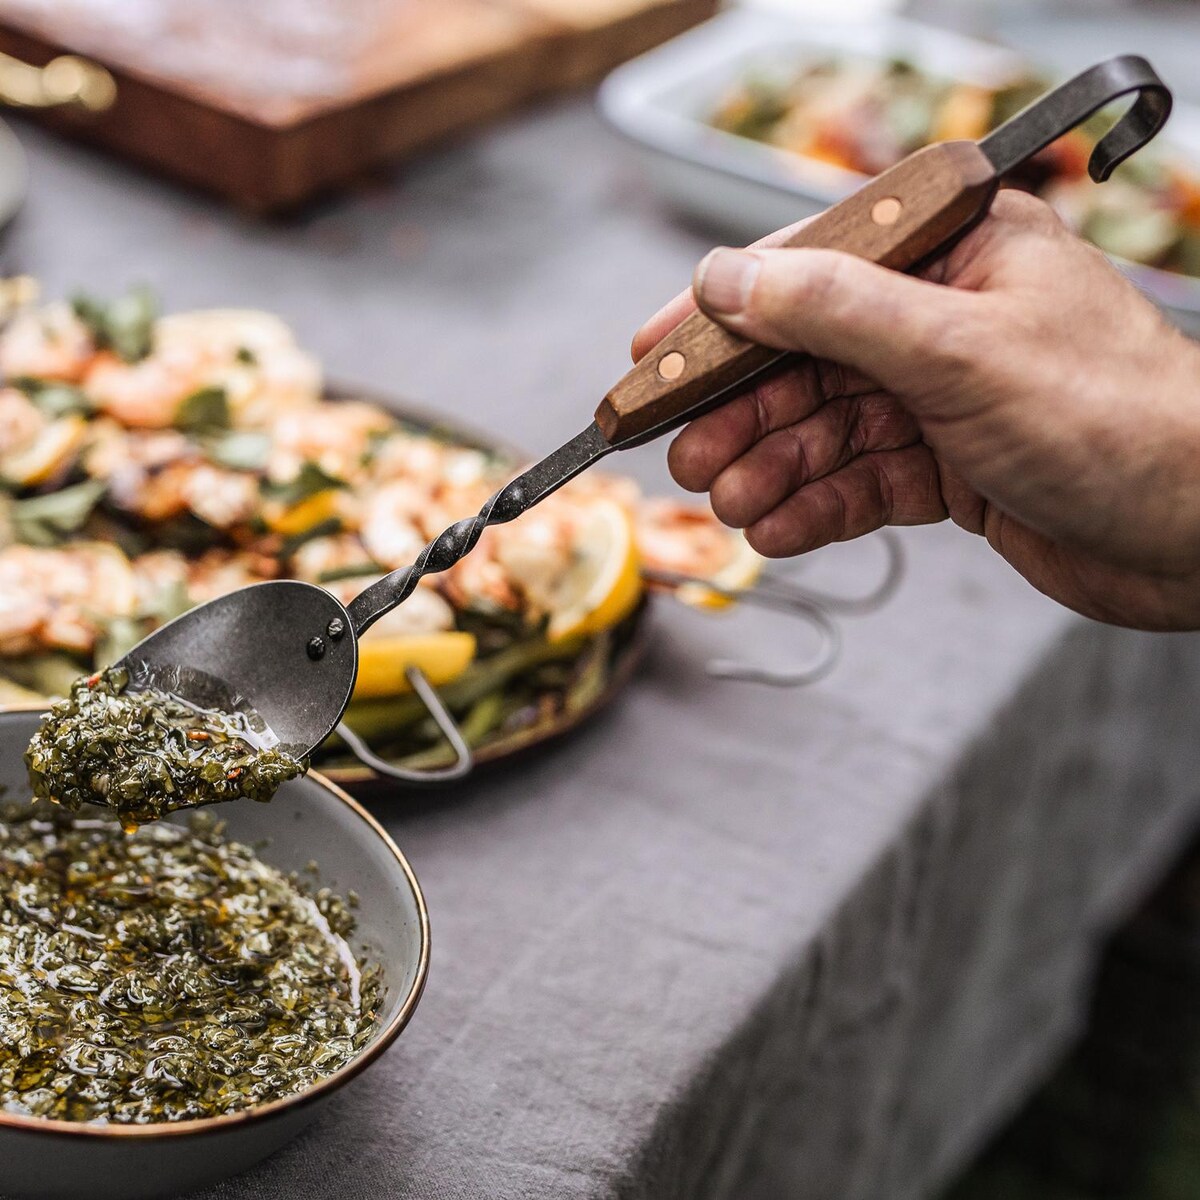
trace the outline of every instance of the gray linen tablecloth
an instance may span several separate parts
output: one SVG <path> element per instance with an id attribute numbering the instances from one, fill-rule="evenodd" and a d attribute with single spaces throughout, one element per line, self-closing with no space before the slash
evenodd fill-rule
<path id="1" fill-rule="evenodd" d="M 801 693 L 708 681 L 703 664 L 715 652 L 790 662 L 806 649 L 794 627 L 748 611 L 714 617 L 660 604 L 648 663 L 619 705 L 571 740 L 523 764 L 436 795 L 399 794 L 374 808 L 409 855 L 426 891 L 433 922 L 433 963 L 426 996 L 405 1036 L 303 1138 L 252 1173 L 205 1194 L 211 1199 L 370 1197 L 888 1198 L 927 1196 L 1042 1075 L 1075 1026 L 1097 940 L 1166 863 L 1197 816 L 1199 640 L 1113 631 L 1073 618 L 1030 590 L 976 540 L 949 527 L 905 533 L 911 577 L 884 612 L 848 623 L 846 658 L 832 679 Z M 637 184 L 618 145 L 580 101 L 540 112 L 411 167 L 396 189 L 368 191 L 295 224 L 262 228 L 23 128 L 34 166 L 31 201 L 8 242 L 8 266 L 40 274 L 51 293 L 150 282 L 169 306 L 260 305 L 282 312 L 337 377 L 420 400 L 542 451 L 573 434 L 626 363 L 627 340 L 641 317 L 683 284 L 709 239 L 678 227 Z M 850 588 L 869 574 L 875 546 L 827 551 L 806 569 L 812 581 Z M 659 446 L 620 462 L 652 488 L 668 487 Z"/>

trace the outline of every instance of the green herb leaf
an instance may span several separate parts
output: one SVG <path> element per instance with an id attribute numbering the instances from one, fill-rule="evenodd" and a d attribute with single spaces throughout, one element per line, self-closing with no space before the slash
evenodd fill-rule
<path id="1" fill-rule="evenodd" d="M 317 577 L 317 582 L 324 584 L 341 581 L 347 579 L 386 574 L 388 570 L 382 565 L 373 561 L 367 561 L 362 563 L 349 565 L 320 572 Z"/>
<path id="2" fill-rule="evenodd" d="M 18 541 L 31 545 L 48 547 L 60 544 L 64 539 L 80 530 L 105 492 L 106 484 L 102 481 L 90 480 L 65 489 L 16 501 L 11 505 L 10 518 L 14 535 Z"/>
<path id="3" fill-rule="evenodd" d="M 173 423 L 177 429 L 197 434 L 230 429 L 231 418 L 227 395 L 224 388 L 217 386 L 199 388 L 181 402 Z"/>
<path id="4" fill-rule="evenodd" d="M 93 405 L 87 396 L 79 389 L 68 384 L 37 379 L 29 377 L 19 377 L 12 380 L 12 385 L 21 390 L 50 420 L 73 414 L 89 415 L 93 410 Z"/>
<path id="5" fill-rule="evenodd" d="M 343 488 L 347 486 L 345 482 L 327 473 L 315 462 L 305 461 L 296 476 L 290 480 L 279 483 L 265 480 L 260 487 L 264 496 L 278 500 L 288 506 L 294 505 L 320 492 L 334 488 Z"/>
<path id="6" fill-rule="evenodd" d="M 137 288 L 106 304 L 83 294 L 77 295 L 72 302 L 75 313 L 90 330 L 98 347 L 111 350 L 126 362 L 136 362 L 147 356 L 153 348 L 153 329 L 157 314 L 157 304 L 152 294 L 146 288 Z"/>
<path id="7" fill-rule="evenodd" d="M 117 617 L 110 620 L 96 646 L 96 663 L 101 666 L 108 666 L 120 660 L 144 637 L 146 631 L 142 622 L 130 617 Z"/>
<path id="8" fill-rule="evenodd" d="M 230 430 L 210 437 L 204 441 L 204 453 L 214 463 L 234 470 L 259 471 L 266 467 L 269 457 L 271 445 L 270 435 L 262 431 L 246 430 Z"/>

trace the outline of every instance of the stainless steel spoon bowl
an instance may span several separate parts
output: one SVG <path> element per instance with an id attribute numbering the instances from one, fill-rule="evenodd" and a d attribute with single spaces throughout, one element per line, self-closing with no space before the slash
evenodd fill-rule
<path id="1" fill-rule="evenodd" d="M 349 703 L 357 672 L 357 640 L 351 631 L 351 620 L 344 606 L 322 587 L 298 581 L 280 580 L 248 586 L 196 607 L 155 631 L 126 655 L 119 665 L 129 669 L 131 691 L 153 686 L 170 692 L 204 708 L 253 711 L 266 723 L 284 749 L 298 757 L 307 755 L 333 731 Z M 320 638 L 320 648 L 310 645 L 313 638 Z"/>

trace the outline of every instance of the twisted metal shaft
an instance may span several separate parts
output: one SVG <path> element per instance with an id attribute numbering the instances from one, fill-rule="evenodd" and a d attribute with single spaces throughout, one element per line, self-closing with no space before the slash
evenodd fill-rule
<path id="1" fill-rule="evenodd" d="M 475 547 L 487 526 L 510 521 L 526 508 L 521 489 L 514 487 L 519 478 L 493 495 L 474 517 L 462 519 L 450 526 L 428 543 L 411 565 L 394 571 L 360 593 L 348 607 L 356 635 L 361 635 L 370 625 L 409 597 L 425 575 L 443 572 L 451 568 Z"/>
<path id="2" fill-rule="evenodd" d="M 528 469 L 491 496 L 476 515 L 456 522 L 428 543 L 411 565 L 398 569 L 361 592 L 348 607 L 355 634 L 359 637 L 373 623 L 410 596 L 424 575 L 443 572 L 451 568 L 476 546 L 486 527 L 511 521 L 613 449 L 593 425 L 555 452 Z"/>

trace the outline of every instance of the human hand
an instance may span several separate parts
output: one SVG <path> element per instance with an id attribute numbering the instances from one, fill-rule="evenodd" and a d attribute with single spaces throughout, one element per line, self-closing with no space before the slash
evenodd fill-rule
<path id="1" fill-rule="evenodd" d="M 795 555 L 881 527 L 951 520 L 981 536 L 1038 589 L 1084 614 L 1114 623 L 1154 629 L 1200 628 L 1200 347 L 1187 340 L 1094 249 L 1073 236 L 1046 205 L 1024 194 L 1004 191 L 985 221 L 919 279 L 835 251 L 770 248 L 770 239 L 747 251 L 715 250 L 698 266 L 693 287 L 649 320 L 633 340 L 636 361 L 699 303 L 710 317 L 749 339 L 809 356 L 684 428 L 669 450 L 671 474 L 687 490 L 710 492 L 714 512 L 769 557 Z"/>

